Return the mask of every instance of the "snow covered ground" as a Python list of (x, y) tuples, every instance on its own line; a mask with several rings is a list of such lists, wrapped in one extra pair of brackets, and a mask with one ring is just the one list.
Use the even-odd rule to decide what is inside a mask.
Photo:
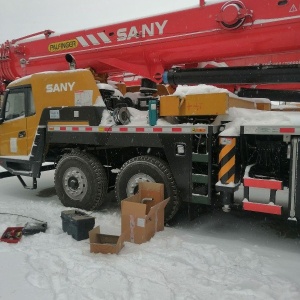
[[(10, 226), (22, 226), (31, 219), (11, 214), (17, 214), (42, 220), (48, 223), (47, 232), (29, 236), (23, 236), (19, 244), (0, 243), (1, 288), (0, 299), (11, 300), (34, 300), (131, 299), (265, 299), (300, 299), (300, 241), (297, 231), (291, 227), (261, 215), (238, 212), (227, 214), (217, 211), (205, 213), (191, 222), (184, 213), (180, 214), (174, 223), (155, 235), (148, 243), (137, 245), (126, 242), (124, 247), (118, 255), (90, 254), (88, 240), (77, 241), (62, 231), (61, 212), (69, 209), (62, 206), (55, 193), (53, 179), (53, 170), (42, 174), (37, 190), (24, 190), (15, 177), (0, 180), (1, 195), (0, 200), (0, 233)], [(109, 203), (100, 211), (91, 213), (96, 219), (96, 225), (101, 225), (101, 232), (108, 234), (120, 234), (120, 209), (110, 196)]]

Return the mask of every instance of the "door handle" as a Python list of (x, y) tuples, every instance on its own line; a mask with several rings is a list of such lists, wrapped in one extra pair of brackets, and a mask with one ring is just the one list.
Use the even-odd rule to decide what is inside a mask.
[(26, 131), (20, 131), (18, 134), (18, 138), (22, 138), (26, 137)]

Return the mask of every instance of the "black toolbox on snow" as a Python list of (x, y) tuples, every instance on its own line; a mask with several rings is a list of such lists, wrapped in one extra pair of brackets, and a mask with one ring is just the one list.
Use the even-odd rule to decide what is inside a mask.
[(89, 231), (93, 229), (95, 224), (95, 218), (85, 213), (78, 210), (70, 210), (66, 211), (62, 211), (61, 213), (62, 223), (62, 227), (63, 231), (68, 233), (70, 235), (76, 240), (78, 241), (83, 240), (89, 238)]

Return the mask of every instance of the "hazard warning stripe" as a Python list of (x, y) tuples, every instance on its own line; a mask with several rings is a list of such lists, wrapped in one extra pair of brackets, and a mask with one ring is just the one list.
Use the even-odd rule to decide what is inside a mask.
[(228, 145), (222, 148), (219, 154), (219, 163), (223, 166), (233, 157), (235, 156), (235, 150), (236, 152), (235, 143), (232, 147), (232, 145)]
[(204, 134), (208, 134), (208, 127), (200, 127), (188, 126), (184, 127), (164, 126), (160, 127), (154, 126), (136, 127), (130, 126), (115, 126), (111, 127), (101, 126), (73, 126), (67, 125), (69, 126), (48, 126), (48, 130), (54, 132), (103, 132), (126, 133), (181, 133), (200, 134), (198, 133)]
[(234, 173), (235, 160), (235, 156), (233, 156), (229, 161), (220, 168), (219, 174), (220, 180), (222, 180), (223, 183), (227, 182), (228, 179), (231, 178)]
[(260, 188), (278, 190), (282, 190), (283, 188), (283, 186), (282, 181), (275, 180), (271, 180), (252, 178), (244, 178), (243, 183), (244, 181), (244, 186), (249, 187)]
[(93, 45), (99, 45), (100, 43), (96, 38), (94, 35), (90, 34), (88, 34), (87, 37)]
[(236, 161), (235, 157), (236, 147), (236, 139), (231, 139), (231, 140), (230, 144), (222, 145), (222, 148), (219, 154), (219, 163), (220, 167), (218, 175), (220, 181), (224, 184), (228, 184), (235, 181), (235, 165)]
[[(76, 38), (79, 43), (84, 47), (91, 46), (91, 45), (95, 46), (99, 45), (103, 43), (107, 44), (112, 42), (108, 36), (103, 32), (99, 32), (96, 37), (94, 34), (88, 34), (84, 36), (77, 36)], [(99, 37), (100, 41), (98, 39)]]
[(78, 37), (76, 37), (76, 38), (80, 44), (84, 47), (85, 47), (89, 46), (88, 42), (83, 38), (85, 37), (80, 36)]
[(244, 203), (243, 201), (243, 208), (244, 210), (258, 212), (272, 214), (277, 215), (281, 215), (282, 213), (282, 206), (280, 206), (272, 204), (267, 204), (257, 203), (245, 201)]

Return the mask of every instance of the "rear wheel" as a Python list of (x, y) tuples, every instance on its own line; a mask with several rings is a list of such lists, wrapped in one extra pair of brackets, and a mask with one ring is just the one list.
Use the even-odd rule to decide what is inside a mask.
[(107, 190), (107, 179), (105, 171), (103, 167), (96, 157), (90, 154), (75, 150), (70, 153), (63, 155), (57, 166), (55, 173), (55, 186), (57, 194), (63, 205), (70, 207), (72, 207), (90, 210), (100, 206), (104, 201)]
[(123, 199), (133, 195), (138, 191), (138, 182), (155, 182), (164, 184), (165, 198), (171, 197), (165, 209), (165, 221), (168, 221), (172, 219), (178, 210), (180, 205), (180, 201), (178, 195), (177, 187), (171, 171), (166, 163), (162, 160), (158, 158), (150, 156), (141, 156), (128, 160), (122, 167), (116, 179), (115, 190), (116, 197), (119, 202)]

